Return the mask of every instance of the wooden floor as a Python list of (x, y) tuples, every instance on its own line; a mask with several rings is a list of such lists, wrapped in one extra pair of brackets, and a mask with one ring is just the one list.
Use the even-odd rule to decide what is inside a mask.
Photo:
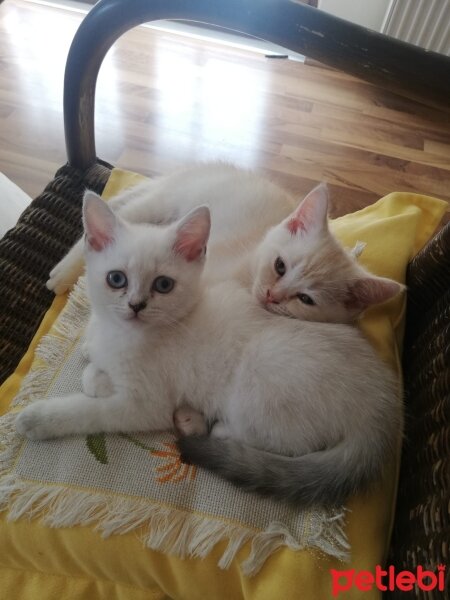
[[(300, 195), (322, 179), (330, 184), (335, 212), (345, 212), (364, 205), (393, 190), (419, 192), (450, 200), (450, 115), (406, 100), (336, 71), (285, 60), (271, 60), (257, 54), (139, 27), (129, 32), (118, 41), (103, 65), (97, 88), (96, 115), (97, 154), (115, 165), (152, 175), (165, 172), (194, 161), (221, 159), (264, 172)], [(37, 195), (65, 161), (62, 108), (64, 64), (70, 42), (82, 17), (76, 13), (17, 0), (6, 0), (0, 7), (0, 170), (33, 197)]]

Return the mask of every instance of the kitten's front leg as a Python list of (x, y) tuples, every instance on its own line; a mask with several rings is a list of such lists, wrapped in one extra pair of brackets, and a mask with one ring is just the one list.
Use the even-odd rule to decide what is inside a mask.
[(50, 273), (49, 278), (46, 284), (47, 288), (58, 295), (62, 294), (72, 288), (82, 273), (84, 264), (83, 255), (84, 240), (81, 238), (52, 270)]
[(95, 348), (94, 343), (100, 329), (97, 318), (95, 312), (91, 312), (89, 320), (84, 331), (80, 348), (81, 349), (81, 353), (84, 359), (90, 362), (94, 354), (93, 349)]
[(159, 403), (156, 407), (150, 403), (144, 404), (137, 399), (129, 396), (122, 390), (117, 392), (106, 398), (98, 398), (94, 401), (83, 393), (73, 394), (68, 396), (35, 402), (23, 409), (16, 419), (15, 426), (17, 431), (29, 439), (38, 440), (65, 436), (75, 434), (89, 434), (101, 432), (112, 432), (172, 429), (172, 409), (168, 405), (165, 411)]
[(87, 396), (95, 398), (100, 397), (107, 397), (113, 395), (114, 387), (110, 377), (106, 372), (96, 367), (94, 363), (90, 363), (84, 370), (82, 376), (82, 387), (84, 392)]

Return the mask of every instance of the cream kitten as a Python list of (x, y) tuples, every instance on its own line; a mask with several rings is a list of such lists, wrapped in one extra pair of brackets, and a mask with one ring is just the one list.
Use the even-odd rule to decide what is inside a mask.
[[(252, 290), (254, 296), (266, 309), (279, 314), (305, 320), (339, 322), (350, 322), (370, 304), (380, 302), (392, 295), (389, 280), (380, 280), (367, 273), (336, 240), (329, 230), (327, 219), (328, 196), (326, 186), (320, 185), (310, 192), (296, 209), (296, 202), (285, 191), (253, 173), (224, 164), (210, 164), (192, 168), (152, 181), (147, 181), (113, 198), (109, 204), (122, 216), (131, 222), (146, 223), (166, 223), (180, 218), (182, 214), (200, 204), (209, 205), (213, 217), (204, 276), (208, 285), (234, 277), (244, 286)], [(82, 241), (53, 269), (47, 286), (59, 294), (75, 282), (82, 269)], [(367, 288), (367, 301), (360, 305), (363, 289)], [(302, 235), (293, 235), (298, 228), (303, 228)]]
[[(119, 218), (95, 195), (87, 192), (84, 205), (88, 289), (93, 311), (87, 334), (87, 351), (91, 360), (83, 376), (84, 393), (35, 402), (23, 410), (16, 419), (17, 430), (33, 440), (78, 433), (148, 430), (171, 428), (173, 411), (187, 404), (216, 422), (209, 437), (187, 438), (180, 444), (189, 457), (247, 488), (305, 505), (316, 503), (338, 504), (379, 477), (394, 448), (402, 419), (395, 375), (383, 364), (356, 327), (348, 325), (319, 323), (280, 318), (264, 309), (238, 281), (232, 279), (203, 287), (202, 276), (205, 249), (209, 231), (209, 210), (202, 206), (180, 220), (167, 226), (132, 225)], [(306, 237), (309, 223), (307, 211), (300, 225), (293, 216), (287, 223), (291, 236)], [(355, 289), (348, 302), (365, 306), (368, 300), (366, 290), (358, 301)], [(400, 291), (400, 285), (389, 281), (389, 295)], [(209, 453), (202, 458), (198, 453), (202, 448)], [(377, 280), (375, 285), (384, 288), (386, 282)]]

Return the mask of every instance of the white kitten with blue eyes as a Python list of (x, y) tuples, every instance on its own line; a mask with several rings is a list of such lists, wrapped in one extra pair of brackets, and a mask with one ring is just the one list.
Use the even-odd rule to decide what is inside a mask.
[(91, 316), (85, 335), (84, 352), (91, 361), (83, 373), (83, 392), (47, 401), (39, 401), (26, 408), (18, 417), (17, 429), (33, 438), (53, 437), (78, 432), (151, 430), (173, 428), (173, 410), (180, 404), (180, 399), (166, 379), (159, 377), (158, 372), (161, 368), (170, 379), (170, 362), (159, 364), (153, 357), (164, 337), (176, 344), (176, 335), (171, 333), (177, 325), (198, 303), (202, 294), (201, 281), (205, 251), (210, 226), (209, 209), (200, 206), (178, 222), (165, 228), (148, 225), (129, 225), (116, 217), (96, 195), (87, 193), (84, 207), (84, 219), (86, 239), (87, 287), (91, 305)]
[[(253, 294), (255, 299), (267, 310), (283, 315), (312, 321), (351, 322), (367, 307), (392, 296), (389, 281), (377, 278), (367, 273), (335, 239), (328, 229), (327, 217), (328, 197), (326, 187), (322, 185), (312, 190), (300, 204), (284, 190), (256, 174), (229, 165), (213, 163), (189, 168), (153, 181), (147, 181), (113, 198), (109, 204), (128, 221), (139, 223), (165, 223), (175, 220), (200, 203), (210, 206), (212, 221), (204, 279), (208, 285), (234, 277)], [(74, 283), (82, 270), (82, 257), (83, 245), (81, 240), (53, 270), (47, 286), (58, 293), (64, 291)], [(306, 223), (309, 227), (299, 235), (292, 235), (297, 225)]]
[[(24, 409), (16, 418), (16, 430), (33, 440), (79, 433), (155, 430), (172, 428), (174, 411), (187, 404), (216, 422), (210, 436), (183, 438), (179, 444), (186, 457), (249, 489), (306, 505), (316, 503), (338, 504), (379, 477), (395, 449), (401, 417), (396, 378), (377, 356), (355, 326), (280, 318), (262, 307), (239, 281), (232, 280), (205, 286), (202, 278), (210, 225), (208, 208), (202, 206), (168, 226), (132, 225), (115, 216), (108, 206), (91, 192), (86, 194), (84, 208), (87, 278), (92, 314), (87, 335), (87, 349), (91, 362), (84, 375), (84, 393), (35, 402)], [(281, 225), (292, 235), (305, 241), (311, 231), (321, 227), (315, 209), (304, 207)], [(384, 289), (384, 297), (400, 292), (400, 284), (377, 280), (373, 287)], [(355, 291), (347, 297), (350, 306), (367, 304), (366, 290), (359, 301)], [(279, 282), (291, 266), (283, 254), (284, 268), (277, 262)], [(87, 394), (89, 386), (98, 397), (94, 399)]]

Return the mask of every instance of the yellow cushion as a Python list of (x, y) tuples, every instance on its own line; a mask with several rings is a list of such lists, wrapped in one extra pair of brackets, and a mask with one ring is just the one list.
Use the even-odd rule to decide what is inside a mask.
[[(241, 550), (229, 570), (223, 571), (216, 566), (225, 546), (222, 542), (203, 560), (183, 560), (144, 548), (139, 540), (139, 531), (103, 539), (89, 527), (54, 529), (29, 521), (7, 522), (3, 513), (0, 518), (0, 577), (2, 593), (7, 597), (24, 600), (74, 598), (90, 600), (109, 598), (132, 600), (168, 598), (194, 600), (237, 600), (241, 598), (259, 600), (287, 599), (322, 600), (332, 597), (330, 568), (374, 571), (374, 567), (384, 560), (389, 539), (395, 494), (395, 475), (399, 465), (392, 465), (390, 475), (372, 493), (352, 500), (349, 505), (347, 532), (352, 554), (351, 564), (343, 564), (316, 551), (306, 550), (296, 552), (283, 547), (268, 559), (257, 576), (248, 579), (241, 574), (239, 564), (249, 552), (248, 545)], [(404, 282), (406, 265), (431, 236), (447, 207), (446, 203), (429, 197), (406, 193), (393, 193), (366, 209), (333, 221), (332, 227), (338, 238), (350, 248), (358, 240), (368, 243), (359, 261), (375, 273)], [(382, 306), (369, 311), (360, 325), (384, 358), (400, 370), (399, 353), (405, 303), (404, 298), (398, 298)], [(33, 359), (34, 350), (41, 337), (47, 332), (64, 306), (65, 298), (56, 298), (26, 354), (16, 371), (0, 388), (0, 413), (6, 411)], [(125, 187), (135, 184), (141, 176), (114, 169), (103, 196), (110, 197)], [(346, 599), (360, 599), (360, 591), (355, 588), (346, 592)], [(367, 600), (381, 597), (377, 589), (363, 594)]]

